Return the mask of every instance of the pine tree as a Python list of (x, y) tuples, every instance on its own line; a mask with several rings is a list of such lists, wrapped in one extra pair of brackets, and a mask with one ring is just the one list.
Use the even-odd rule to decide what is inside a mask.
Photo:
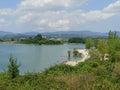
[(9, 59), (8, 72), (10, 79), (12, 79), (18, 76), (19, 74), (19, 69), (20, 65), (18, 64), (17, 63), (17, 59), (14, 59), (12, 55), (11, 55)]

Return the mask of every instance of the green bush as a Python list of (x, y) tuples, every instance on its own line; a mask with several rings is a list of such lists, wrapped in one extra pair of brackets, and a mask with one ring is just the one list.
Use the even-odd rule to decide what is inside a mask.
[(70, 38), (68, 41), (68, 43), (85, 43), (85, 38), (73, 37), (74, 38)]
[(120, 62), (120, 51), (117, 51), (115, 54), (115, 58), (117, 62)]
[(17, 64), (17, 60), (14, 58), (13, 58), (12, 54), (9, 59), (8, 72), (8, 76), (9, 74), (10, 79), (12, 79), (18, 76), (19, 74), (19, 66), (21, 66)]
[(74, 71), (74, 67), (68, 65), (62, 64), (58, 65), (56, 65), (52, 67), (50, 67), (50, 68), (45, 70), (44, 73), (46, 75), (51, 75), (55, 76), (67, 74), (72, 73)]

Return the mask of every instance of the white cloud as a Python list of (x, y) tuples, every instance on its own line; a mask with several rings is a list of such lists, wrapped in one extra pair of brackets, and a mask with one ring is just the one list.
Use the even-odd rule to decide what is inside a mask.
[(13, 10), (8, 8), (9, 9), (0, 9), (0, 15), (11, 15), (15, 12)]
[(18, 24), (22, 24), (29, 23), (31, 21), (33, 13), (32, 15), (32, 13), (28, 13), (28, 14), (21, 16), (20, 16), (18, 20), (17, 19)]
[(6, 19), (0, 18), (0, 28), (7, 27), (9, 25), (11, 24), (5, 20)]
[(4, 23), (6, 21), (4, 19), (0, 18), (0, 23)]
[(68, 26), (69, 28), (69, 23), (71, 23), (67, 20), (59, 20), (55, 22), (49, 22), (48, 25), (50, 28), (61, 29), (65, 29), (63, 30), (69, 29)]
[(48, 23), (47, 20), (43, 19), (42, 20), (38, 21), (40, 20), (35, 21), (35, 24), (40, 25), (46, 25)]
[(18, 7), (15, 9), (0, 9), (0, 18), (7, 17), (7, 20), (3, 19), (0, 19), (0, 23), (2, 25), (1, 23), (6, 23), (7, 26), (10, 21), (12, 23), (10, 27), (15, 27), (17, 28), (24, 27), (27, 32), (27, 28), (25, 27), (29, 27), (28, 31), (29, 30), (31, 29), (40, 30), (70, 30), (72, 27), (72, 29), (77, 26), (79, 26), (76, 28), (81, 28), (80, 26), (81, 24), (85, 24), (89, 22), (94, 22), (99, 21), (106, 20), (113, 17), (113, 16), (118, 15), (119, 12), (120, 14), (120, 0), (118, 0), (115, 2), (109, 5), (101, 10), (97, 10), (86, 12), (83, 11), (79, 8), (76, 9), (76, 7), (80, 6), (86, 2), (88, 0), (22, 0)]
[[(27, 8), (26, 12), (27, 11), (28, 13), (30, 8), (35, 9), (36, 9), (36, 10), (29, 11), (34, 13), (33, 14), (33, 17), (30, 18), (34, 18), (36, 17), (35, 21), (34, 21), (35, 23), (37, 18), (37, 23), (35, 24), (39, 25), (43, 24), (46, 25), (44, 24), (48, 25), (45, 23), (49, 23), (49, 25), (47, 26), (55, 27), (55, 24), (57, 28), (58, 27), (58, 23), (57, 21), (62, 19), (63, 20), (67, 19), (68, 20), (71, 22), (74, 22), (71, 24), (75, 23), (77, 24), (93, 21), (95, 21), (108, 19), (115, 15), (115, 14), (111, 12), (112, 13), (107, 12), (111, 10), (108, 10), (112, 8), (114, 11), (114, 8), (118, 7), (120, 5), (119, 2), (120, 2), (119, 0), (116, 2), (112, 4), (111, 4), (107, 7), (102, 10), (91, 11), (89, 12), (84, 12), (80, 10), (75, 10), (68, 12), (64, 9), (60, 10), (59, 7), (66, 8), (68, 8), (75, 7), (75, 6), (83, 4), (86, 0), (58, 0), (60, 1), (56, 0), (35, 0), (37, 1), (31, 0), (25, 0), (21, 2), (20, 7), (25, 8)], [(42, 9), (44, 10), (44, 8), (48, 10), (43, 12), (42, 12), (38, 10), (37, 9)], [(54, 10), (56, 6), (57, 11), (54, 11)], [(53, 10), (52, 12), (49, 8), (53, 9)], [(21, 21), (22, 23), (22, 20), (24, 20), (23, 22), (25, 21), (24, 19), (21, 19)], [(48, 21), (42, 21), (46, 19)], [(26, 14), (24, 18), (27, 16)], [(36, 12), (33, 11), (36, 11), (37, 10), (38, 11)], [(27, 19), (26, 22), (27, 21), (28, 21)]]
[(37, 1), (33, 0), (26, 0), (22, 1), (20, 5), (23, 7), (29, 7), (27, 8), (34, 7), (34, 8), (37, 7), (44, 7), (44, 6), (53, 2), (53, 0), (35, 0)]
[(117, 0), (116, 2), (109, 5), (108, 7), (104, 8), (103, 12), (104, 10), (104, 12), (113, 13), (120, 13), (120, 0)]
[(107, 19), (115, 15), (111, 13), (108, 13), (100, 11), (91, 11), (87, 13), (85, 13), (81, 16), (83, 16), (85, 21), (95, 21)]
[(20, 8), (23, 9), (31, 9), (46, 10), (59, 10), (72, 7), (75, 8), (73, 7), (79, 6), (84, 3), (85, 3), (86, 0), (23, 0), (20, 4)]

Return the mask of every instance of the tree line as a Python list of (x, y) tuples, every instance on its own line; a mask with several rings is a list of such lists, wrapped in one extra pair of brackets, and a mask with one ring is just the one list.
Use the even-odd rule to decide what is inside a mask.
[(43, 38), (41, 34), (39, 34), (34, 37), (30, 37), (25, 39), (21, 39), (19, 42), (19, 43), (30, 44), (40, 44), (38, 45), (45, 44), (51, 44), (49, 45), (53, 44), (52, 45), (56, 44), (60, 44), (64, 43), (60, 40), (54, 40), (56, 39), (51, 40), (49, 39)]
[(86, 39), (86, 49), (90, 49), (93, 48), (99, 51), (100, 54), (103, 60), (105, 54), (108, 54), (109, 55), (109, 59), (113, 61), (114, 62), (120, 60), (120, 54), (119, 56), (120, 50), (120, 39), (117, 34), (116, 32), (110, 31), (109, 30), (108, 37), (109, 38), (103, 39), (98, 39), (100, 38), (92, 40), (90, 37)]

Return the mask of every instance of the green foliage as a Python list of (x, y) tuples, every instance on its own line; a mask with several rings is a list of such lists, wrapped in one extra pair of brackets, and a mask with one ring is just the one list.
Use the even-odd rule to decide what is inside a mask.
[(109, 51), (106, 50), (108, 50), (107, 43), (105, 40), (99, 40), (98, 43), (97, 48), (100, 52), (100, 53), (104, 55), (105, 54)]
[(96, 49), (98, 45), (98, 41), (101, 39), (97, 38), (94, 38), (94, 46)]
[(94, 46), (92, 39), (88, 37), (86, 40), (86, 44), (84, 45), (86, 45), (86, 49), (89, 49)]
[(120, 44), (119, 46), (120, 42), (120, 39), (118, 37), (116, 32), (114, 32), (110, 31), (108, 37), (108, 51), (110, 58), (111, 61), (114, 62), (116, 61), (116, 54), (118, 57), (117, 52), (118, 51), (120, 50)]
[(0, 39), (0, 42), (4, 42), (4, 40)]
[(42, 39), (42, 35), (40, 34), (39, 34), (35, 36), (34, 39), (41, 40)]
[(71, 51), (69, 49), (68, 54), (68, 60), (72, 59), (71, 58)]
[(70, 38), (68, 41), (68, 43), (85, 43), (85, 38), (73, 37), (74, 38)]
[(15, 41), (15, 39), (13, 38), (11, 38), (11, 41)]
[(120, 62), (120, 51), (117, 51), (115, 54), (115, 60), (118, 62)]
[(30, 37), (26, 39), (21, 40), (20, 43), (31, 44), (37, 44), (41, 45), (41, 44), (54, 45), (62, 44), (62, 41), (58, 40), (49, 40), (41, 37), (43, 36), (40, 34), (39, 34), (34, 37)]
[(93, 48), (92, 47), (89, 51), (89, 53), (92, 59), (100, 60), (101, 58), (101, 54), (97, 49)]
[(74, 71), (74, 67), (72, 66), (67, 65), (63, 64), (59, 65), (56, 65), (52, 67), (50, 67), (50, 68), (45, 70), (44, 73), (46, 75), (60, 76), (61, 75), (68, 74)]
[(114, 39), (118, 38), (118, 37), (116, 32), (112, 32), (111, 29), (108, 34), (108, 39)]
[(62, 44), (62, 41), (56, 40), (46, 40), (45, 44), (52, 45), (57, 45)]
[(10, 79), (12, 79), (18, 76), (19, 74), (19, 66), (21, 66), (17, 64), (17, 60), (13, 58), (12, 54), (9, 59), (8, 72)]
[(101, 53), (102, 59), (103, 60), (104, 60), (104, 56), (107, 52), (108, 54), (108, 49), (107, 42), (104, 40), (99, 40), (98, 43), (97, 48), (100, 53)]
[(53, 66), (45, 70), (44, 72), (40, 73), (31, 73), (23, 75), (20, 76), (13, 79), (7, 79), (7, 74), (4, 73), (0, 74), (0, 90), (62, 90), (60, 89), (65, 90), (107, 90), (105, 89), (112, 90), (119, 90), (120, 88), (120, 76), (119, 78), (120, 72), (120, 63), (115, 63), (115, 68), (114, 68), (111, 70), (110, 71), (111, 67), (109, 67), (113, 64), (112, 62), (108, 60), (106, 61), (102, 61), (95, 59), (90, 58), (84, 62), (78, 64), (77, 66), (73, 67), (68, 65), (62, 64)]
[(99, 78), (104, 79), (102, 78), (106, 78), (110, 76), (110, 71), (109, 71), (104, 67), (99, 67), (96, 72), (97, 76), (99, 76)]
[(73, 53), (73, 57), (81, 57), (83, 55), (80, 53), (74, 48)]
[[(96, 39), (98, 38), (94, 39), (94, 48), (97, 50), (90, 50), (91, 57), (94, 58), (92, 57), (97, 58), (96, 56), (98, 56), (99, 59), (99, 55), (101, 60), (105, 60), (107, 58), (104, 56), (108, 55), (107, 60), (108, 58), (112, 61), (110, 62), (115, 62), (119, 60), (119, 54), (118, 54), (120, 50), (120, 41), (119, 37), (118, 37), (116, 32), (109, 31), (108, 36), (108, 38), (107, 39), (103, 38), (105, 39)], [(86, 48), (90, 49), (88, 48), (92, 47), (90, 45), (90, 43), (87, 43), (92, 41), (89, 39), (87, 40), (86, 41)]]
[[(75, 66), (75, 67), (63, 64), (56, 65), (49, 68), (44, 71), (45, 72), (35, 74), (35, 73), (28, 74), (22, 75), (13, 79), (9, 79), (7, 77), (8, 74), (7, 73), (1, 73), (0, 76), (0, 90), (120, 90), (120, 54), (120, 40), (117, 36), (116, 33), (110, 32), (107, 40), (99, 39), (96, 44), (97, 46), (97, 48), (92, 48), (91, 47), (93, 45), (89, 43), (88, 43), (89, 48), (90, 48), (89, 52), (91, 57), (84, 62), (82, 62)], [(9, 70), (7, 71), (11, 72), (9, 74), (12, 78), (15, 76), (20, 75), (18, 74), (19, 70), (15, 68), (18, 68), (19, 66), (16, 61), (11, 55), (10, 59)], [(110, 56), (109, 60), (100, 60), (101, 56), (101, 54), (106, 54), (104, 53), (108, 53)], [(77, 51), (73, 52), (77, 55)], [(92, 40), (88, 40), (88, 41), (92, 42)]]

